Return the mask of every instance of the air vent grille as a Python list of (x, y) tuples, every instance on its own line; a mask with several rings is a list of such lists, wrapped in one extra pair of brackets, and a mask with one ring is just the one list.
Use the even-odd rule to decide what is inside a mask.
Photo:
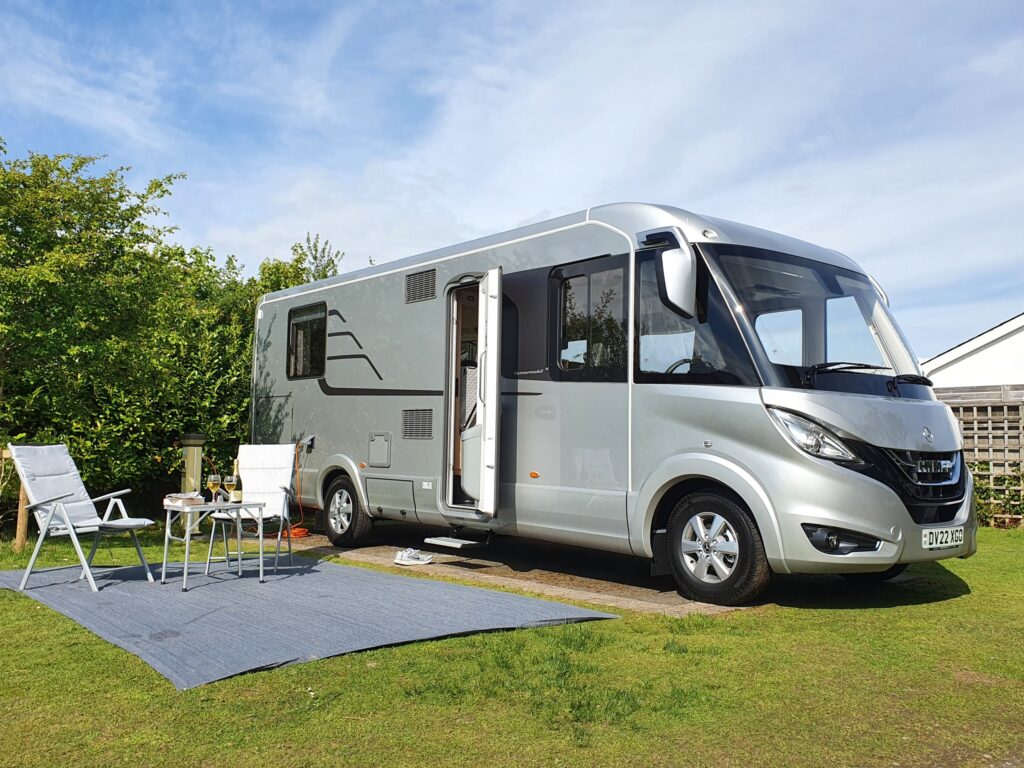
[(426, 271), (414, 273), (406, 275), (405, 294), (405, 303), (412, 303), (432, 299), (436, 297), (436, 270), (432, 269)]
[(402, 411), (402, 438), (407, 439), (432, 439), (433, 409), (411, 409)]

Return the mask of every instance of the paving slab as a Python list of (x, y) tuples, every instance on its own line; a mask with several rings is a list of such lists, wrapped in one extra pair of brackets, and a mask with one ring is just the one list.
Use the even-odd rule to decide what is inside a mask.
[[(415, 571), (424, 576), (439, 576), (618, 609), (680, 617), (694, 613), (715, 614), (737, 609), (687, 600), (678, 593), (672, 576), (650, 576), (650, 562), (642, 558), (547, 542), (508, 536), (495, 536), (486, 547), (463, 550), (453, 550), (424, 543), (424, 538), (448, 534), (445, 528), (379, 520), (375, 525), (372, 538), (366, 546), (350, 549), (334, 548), (325, 535), (315, 534), (294, 541), (295, 548), (319, 555), (337, 557), (344, 561), (382, 566), (395, 571)], [(434, 560), (430, 565), (408, 567), (393, 564), (394, 553), (409, 547), (433, 554)]]

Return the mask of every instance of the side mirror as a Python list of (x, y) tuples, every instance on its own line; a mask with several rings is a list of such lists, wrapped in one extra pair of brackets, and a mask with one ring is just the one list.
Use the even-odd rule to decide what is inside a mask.
[(695, 255), (690, 249), (675, 248), (662, 251), (658, 257), (658, 273), (665, 298), (670, 306), (690, 319), (696, 314), (696, 297), (697, 267)]

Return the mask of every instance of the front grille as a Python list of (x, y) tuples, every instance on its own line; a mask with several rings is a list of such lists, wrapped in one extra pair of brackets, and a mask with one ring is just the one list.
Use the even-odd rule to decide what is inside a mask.
[(960, 454), (956, 452), (927, 452), (887, 449), (886, 451), (906, 477), (916, 484), (933, 486), (938, 485), (946, 485), (956, 483), (960, 472)]
[(913, 521), (920, 525), (948, 522), (954, 519), (966, 493), (966, 474), (963, 470), (963, 452), (924, 452), (883, 449), (857, 441), (849, 441), (854, 451), (867, 463), (852, 468), (890, 487), (900, 498)]

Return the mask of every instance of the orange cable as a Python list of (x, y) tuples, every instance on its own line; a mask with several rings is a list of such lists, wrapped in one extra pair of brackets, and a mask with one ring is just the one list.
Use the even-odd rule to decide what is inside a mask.
[[(282, 533), (282, 538), (290, 538), (294, 539), (306, 537), (310, 535), (308, 528), (301, 526), (304, 521), (304, 509), (302, 504), (301, 487), (301, 477), (299, 456), (301, 448), (301, 443), (297, 443), (295, 447), (295, 477), (296, 495), (300, 513), (300, 519), (296, 525), (290, 527), (290, 533), (286, 531)], [(275, 534), (265, 534), (265, 538), (277, 536)]]

